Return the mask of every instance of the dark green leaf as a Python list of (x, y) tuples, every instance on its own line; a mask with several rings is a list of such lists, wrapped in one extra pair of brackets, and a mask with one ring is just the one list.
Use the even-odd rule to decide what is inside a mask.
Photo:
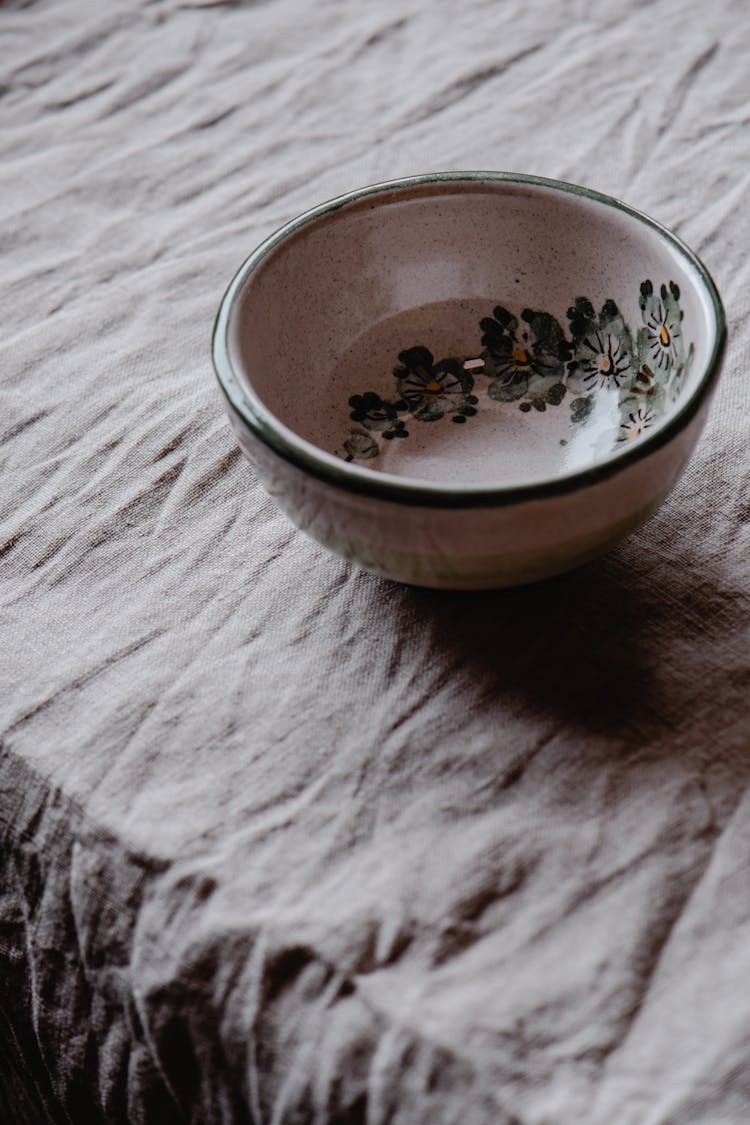
[(524, 396), (528, 389), (528, 377), (524, 374), (519, 377), (515, 377), (511, 380), (495, 379), (488, 387), (488, 396), (495, 401), (504, 402), (516, 401)]
[(547, 390), (546, 397), (547, 402), (552, 405), (559, 405), (563, 400), (566, 393), (566, 385), (560, 381), (554, 384)]

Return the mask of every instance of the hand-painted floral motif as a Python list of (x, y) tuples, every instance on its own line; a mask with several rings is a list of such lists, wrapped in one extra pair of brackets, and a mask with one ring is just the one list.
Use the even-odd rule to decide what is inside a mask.
[(450, 357), (436, 361), (426, 346), (415, 346), (401, 352), (393, 373), (396, 393), (389, 400), (372, 391), (350, 397), (351, 419), (356, 424), (343, 444), (347, 461), (375, 459), (382, 449), (380, 442), (408, 438), (407, 422), (437, 422), (445, 417), (462, 424), (477, 413), (481, 392), (494, 403), (516, 403), (523, 414), (558, 406), (569, 396), (571, 426), (585, 425), (600, 394), (616, 395), (621, 421), (616, 443), (638, 439), (653, 425), (680, 392), (694, 355), (694, 344), (684, 349), (679, 287), (672, 280), (656, 291), (650, 279), (640, 285), (639, 304), (643, 324), (633, 333), (613, 300), (605, 300), (598, 313), (588, 297), (577, 297), (567, 312), (568, 334), (551, 313), (525, 308), (519, 317), (500, 304), (480, 321), (482, 353), (470, 359)]
[(609, 387), (619, 388), (631, 373), (632, 355), (633, 350), (631, 335), (614, 301), (607, 299), (598, 315), (587, 298), (578, 298), (568, 312), (574, 354), (574, 358), (569, 367), (571, 374), (569, 381), (586, 390)]
[(475, 406), (479, 399), (470, 393), (474, 384), (473, 376), (465, 370), (460, 360), (451, 358), (435, 363), (431, 352), (426, 347), (414, 347), (400, 353), (399, 358), (401, 365), (394, 370), (399, 394), (414, 419), (418, 421), (433, 421), (449, 414), (454, 422), (465, 422), (466, 418), (476, 414)]
[(631, 411), (627, 416), (625, 421), (620, 426), (620, 433), (617, 440), (620, 442), (625, 441), (630, 441), (640, 436), (648, 429), (652, 426), (655, 419), (654, 413), (649, 409), (642, 407), (638, 407), (635, 411)]
[(488, 395), (497, 401), (514, 401), (524, 396), (535, 376), (557, 380), (563, 373), (565, 360), (570, 358), (570, 347), (557, 320), (548, 313), (523, 309), (520, 320), (502, 306), (496, 306), (491, 317), (483, 318), (480, 323), (484, 348), (485, 372), (492, 380), (488, 388)]
[(680, 290), (676, 283), (670, 280), (669, 287), (662, 285), (659, 294), (655, 294), (651, 281), (644, 281), (641, 286), (639, 302), (644, 323), (639, 332), (639, 343), (642, 356), (657, 370), (666, 372), (677, 365), (683, 354), (681, 325), (683, 313), (679, 306)]

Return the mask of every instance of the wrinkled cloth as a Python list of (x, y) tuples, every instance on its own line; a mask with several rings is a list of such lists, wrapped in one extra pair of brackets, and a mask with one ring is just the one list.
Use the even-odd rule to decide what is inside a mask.
[[(749, 348), (750, 22), (742, 0), (581, 3), (289, 0), (15, 1), (0, 8), (0, 383), (0, 1120), (17, 1123), (361, 1123), (365, 1125), (717, 1125), (750, 1121), (750, 463)], [(232, 272), (261, 239), (300, 210), (365, 183), (439, 168), (507, 168), (581, 182), (623, 198), (675, 229), (708, 263), (728, 307), (729, 349), (708, 426), (690, 466), (661, 511), (601, 561), (532, 588), (463, 595), (404, 588), (351, 568), (294, 530), (269, 500), (236, 448), (211, 371), (209, 341), (214, 312)]]

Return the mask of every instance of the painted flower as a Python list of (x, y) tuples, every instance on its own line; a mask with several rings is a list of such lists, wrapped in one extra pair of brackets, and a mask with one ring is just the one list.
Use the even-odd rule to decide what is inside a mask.
[(593, 306), (587, 298), (578, 297), (568, 312), (574, 351), (573, 359), (569, 366), (569, 382), (579, 389), (584, 390), (612, 387), (618, 388), (631, 375), (633, 362), (632, 337), (614, 301), (607, 299), (597, 317)]
[(617, 440), (620, 442), (631, 441), (641, 436), (646, 430), (650, 428), (655, 420), (655, 416), (654, 412), (644, 407), (640, 407), (630, 412), (620, 426), (620, 432)]
[(493, 378), (487, 394), (497, 401), (514, 401), (523, 397), (528, 391), (530, 382), (536, 376), (558, 380), (563, 374), (565, 360), (570, 358), (570, 347), (557, 320), (549, 314), (528, 309), (522, 311), (520, 320), (502, 306), (495, 306), (492, 317), (483, 318), (480, 323), (484, 348), (485, 373)]
[(350, 416), (352, 420), (363, 425), (368, 431), (381, 433), (385, 439), (408, 437), (404, 422), (398, 418), (398, 412), (407, 410), (404, 402), (392, 403), (382, 399), (379, 395), (373, 392), (366, 392), (361, 395), (354, 395), (349, 400), (351, 411)]
[(654, 291), (652, 282), (648, 280), (641, 283), (639, 300), (643, 323), (638, 335), (638, 342), (643, 362), (660, 372), (667, 372), (677, 366), (683, 355), (682, 328), (683, 313), (679, 305), (680, 290), (675, 282), (670, 281), (669, 286), (662, 284), (657, 295)]
[(583, 341), (581, 365), (586, 373), (584, 379), (588, 385), (605, 387), (613, 383), (618, 386), (625, 373), (630, 369), (630, 357), (621, 339), (609, 333), (601, 333), (597, 331), (592, 336)]
[(471, 392), (474, 382), (473, 376), (463, 366), (460, 360), (452, 358), (441, 360), (435, 364), (432, 353), (426, 347), (416, 346), (401, 352), (399, 358), (401, 365), (394, 369), (399, 394), (406, 407), (417, 421), (435, 421), (449, 414), (454, 422), (464, 423), (466, 418), (476, 414), (477, 398)]

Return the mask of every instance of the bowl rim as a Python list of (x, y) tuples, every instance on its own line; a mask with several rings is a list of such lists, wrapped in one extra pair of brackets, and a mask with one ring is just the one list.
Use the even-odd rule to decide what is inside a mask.
[[(289, 220), (264, 240), (242, 263), (225, 291), (215, 319), (212, 337), (212, 360), (218, 382), (229, 406), (259, 441), (289, 463), (323, 481), (357, 494), (409, 505), (444, 508), (492, 507), (519, 503), (569, 492), (606, 480), (670, 442), (697, 413), (719, 374), (726, 341), (726, 319), (718, 289), (706, 266), (681, 238), (656, 220), (615, 197), (575, 183), (518, 172), (473, 170), (433, 172), (375, 183), (329, 199)], [(460, 183), (498, 185), (510, 184), (549, 189), (575, 195), (623, 211), (668, 242), (696, 273), (715, 315), (715, 331), (708, 358), (692, 391), (662, 427), (591, 466), (539, 480), (502, 485), (491, 482), (477, 484), (434, 482), (390, 474), (351, 463), (318, 447), (289, 428), (262, 401), (249, 383), (240, 380), (231, 358), (230, 333), (237, 304), (251, 276), (276, 248), (305, 227), (367, 197), (415, 188)]]

